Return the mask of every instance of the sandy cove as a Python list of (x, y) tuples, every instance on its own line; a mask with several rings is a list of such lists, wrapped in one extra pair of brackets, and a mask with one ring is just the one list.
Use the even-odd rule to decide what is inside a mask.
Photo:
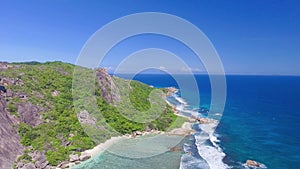
[(82, 152), (81, 154), (87, 156), (94, 157), (102, 153), (111, 146), (116, 143), (122, 139), (131, 139), (136, 137), (145, 136), (143, 135), (158, 134), (177, 135), (184, 135), (182, 136), (188, 135), (195, 130), (192, 130), (192, 123), (188, 122), (184, 122), (184, 123), (181, 128), (176, 128), (170, 131), (171, 132), (166, 132), (154, 130), (150, 132), (136, 132), (139, 133), (138, 135), (134, 136), (134, 134), (129, 135), (129, 134), (124, 135), (122, 136), (112, 137), (108, 140), (105, 142), (98, 145), (92, 149)]
[[(133, 139), (136, 137), (153, 134), (156, 135), (160, 134), (171, 135), (187, 136), (194, 132), (192, 128), (192, 122), (184, 122), (181, 128), (176, 128), (168, 132), (153, 130), (149, 132), (136, 132), (132, 134), (127, 134), (122, 136), (112, 137), (103, 143), (100, 144), (96, 146), (92, 149), (87, 150), (83, 152), (82, 151), (80, 157), (76, 154), (74, 154), (70, 155), (70, 160), (62, 163), (56, 167), (56, 169), (60, 169), (69, 168), (73, 166), (96, 156), (102, 153), (110, 147), (119, 141), (123, 139)], [(172, 151), (172, 147), (170, 150)]]
[(102, 153), (110, 147), (119, 141), (123, 139), (133, 139), (136, 137), (153, 134), (157, 135), (158, 134), (172, 135), (187, 136), (193, 132), (194, 132), (191, 127), (193, 123), (189, 122), (184, 122), (184, 123), (181, 128), (176, 128), (168, 132), (159, 131), (143, 132), (135, 132), (140, 134), (130, 134), (132, 135), (127, 134), (122, 136), (112, 137), (103, 143), (100, 144), (96, 146), (92, 149), (87, 150), (83, 152), (82, 151), (80, 157), (76, 154), (74, 154), (70, 155), (70, 160), (62, 163), (56, 167), (56, 169), (60, 169), (69, 168), (73, 166), (96, 156)]
[(194, 123), (188, 122), (184, 122), (181, 128), (176, 128), (172, 130), (169, 132), (165, 132), (161, 131), (153, 130), (149, 132), (135, 132), (139, 134), (130, 134), (132, 135), (127, 134), (122, 136), (112, 137), (105, 142), (100, 144), (96, 146), (92, 149), (87, 150), (81, 153), (81, 155), (86, 156), (94, 157), (102, 153), (111, 146), (116, 143), (122, 139), (128, 139), (146, 135), (153, 134), (159, 134), (178, 135), (188, 135), (192, 132), (194, 132), (193, 128), (192, 130), (192, 124)]
[[(131, 134), (128, 134), (121, 136), (112, 137), (104, 142), (96, 146), (92, 149), (91, 149), (81, 152), (81, 155), (79, 156), (75, 154), (70, 155), (70, 160), (62, 163), (55, 168), (58, 169), (68, 168), (94, 157), (102, 153), (114, 144), (121, 140), (122, 139), (128, 139), (146, 135), (153, 134), (158, 135), (156, 134), (176, 135), (183, 136), (187, 136), (196, 131), (192, 129), (193, 122), (194, 124), (198, 119), (192, 117), (188, 117), (181, 114), (176, 110), (175, 106), (166, 100), (165, 100), (167, 104), (171, 106), (173, 108), (174, 112), (175, 115), (178, 116), (186, 118), (189, 122), (184, 122), (182, 126), (179, 128), (172, 129), (172, 130), (167, 132), (155, 130), (141, 132), (137, 131)], [(169, 91), (167, 95), (170, 95), (174, 93), (178, 92), (178, 90), (174, 88), (171, 87), (166, 89), (170, 90)]]
[(124, 136), (111, 137), (111, 138), (103, 143), (100, 144), (96, 146), (92, 149), (87, 150), (81, 153), (83, 155), (89, 156), (92, 157), (96, 157), (94, 156), (98, 155), (103, 152), (108, 148), (119, 141), (120, 140), (125, 138), (129, 138), (128, 137), (124, 135)]

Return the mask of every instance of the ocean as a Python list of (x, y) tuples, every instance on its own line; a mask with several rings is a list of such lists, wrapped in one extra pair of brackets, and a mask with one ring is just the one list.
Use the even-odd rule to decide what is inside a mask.
[[(109, 153), (100, 154), (97, 158), (85, 162), (84, 165), (79, 165), (75, 168), (86, 168), (87, 165), (93, 168), (164, 168), (168, 169), (175, 168), (188, 169), (207, 168), (216, 169), (229, 168), (238, 169), (247, 168), (245, 162), (249, 159), (257, 161), (262, 164), (260, 168), (281, 169), (295, 169), (300, 168), (300, 111), (298, 107), (300, 103), (300, 77), (294, 76), (252, 76), (226, 75), (227, 89), (227, 94), (225, 108), (222, 117), (217, 126), (205, 127), (197, 123), (193, 127), (197, 132), (181, 142), (186, 153), (181, 154), (172, 152), (168, 152), (163, 155), (154, 157), (143, 162), (143, 159), (137, 160), (113, 156)], [(184, 88), (185, 96), (181, 95), (182, 91), (167, 98), (168, 101), (177, 106), (177, 108), (182, 114), (203, 117), (208, 117), (211, 101), (211, 89), (208, 75), (194, 75), (199, 87), (200, 101), (194, 98), (198, 93), (188, 88)], [(174, 87), (179, 88), (176, 80), (169, 75), (163, 74), (137, 74), (134, 79), (156, 87)], [(178, 75), (177, 78), (184, 79), (186, 75)], [(124, 78), (129, 77), (125, 75), (117, 75)], [(185, 81), (187, 87), (190, 83), (189, 81)]]

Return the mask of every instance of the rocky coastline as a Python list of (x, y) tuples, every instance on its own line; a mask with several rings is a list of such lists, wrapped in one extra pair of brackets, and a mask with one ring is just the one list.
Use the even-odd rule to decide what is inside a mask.
[[(136, 131), (130, 134), (126, 134), (121, 136), (116, 137), (112, 137), (105, 142), (100, 144), (96, 146), (92, 149), (87, 150), (81, 153), (80, 155), (76, 154), (71, 154), (70, 157), (69, 161), (67, 161), (63, 162), (56, 167), (54, 168), (59, 169), (69, 168), (71, 167), (81, 163), (102, 153), (111, 146), (122, 139), (132, 139), (143, 136), (150, 135), (157, 135), (161, 134), (170, 135), (184, 136), (185, 137), (195, 132), (196, 131), (192, 129), (192, 124), (197, 121), (197, 119), (193, 117), (189, 117), (181, 115), (175, 108), (175, 106), (166, 101), (171, 107), (172, 105), (175, 115), (186, 118), (188, 122), (184, 122), (180, 128), (175, 128), (170, 131), (162, 131), (151, 129), (153, 130), (137, 131)], [(178, 92), (178, 89), (177, 89), (173, 87), (169, 87), (165, 89), (167, 90), (166, 96), (169, 96), (173, 94)], [(170, 147), (170, 151), (182, 151), (182, 147), (175, 147)], [(201, 120), (203, 120), (202, 117)]]
[[(160, 131), (156, 130), (146, 131), (138, 131), (134, 132), (131, 134), (126, 134), (122, 136), (114, 137), (112, 137), (104, 143), (102, 143), (98, 145), (92, 149), (84, 151), (80, 155), (76, 154), (72, 154), (68, 157), (70, 157), (69, 161), (61, 162), (58, 166), (50, 168), (48, 169), (63, 169), (72, 167), (98, 155), (102, 153), (111, 146), (122, 139), (134, 139), (138, 137), (149, 135), (156, 135), (161, 134), (172, 135), (187, 136), (194, 132), (191, 127), (192, 123), (190, 122), (185, 122), (182, 126), (181, 128), (176, 128), (168, 132)], [(182, 151), (182, 148), (178, 147), (172, 147), (171, 146), (170, 151)]]
[[(191, 122), (185, 122), (182, 126), (181, 128), (176, 128), (168, 132), (155, 130), (147, 131), (137, 131), (130, 134), (126, 134), (121, 136), (116, 137), (112, 137), (104, 143), (102, 143), (98, 145), (92, 149), (84, 151), (80, 155), (76, 154), (72, 154), (68, 157), (70, 157), (69, 161), (67, 161), (63, 162), (56, 167), (54, 168), (59, 169), (69, 168), (73, 166), (81, 163), (102, 153), (111, 146), (122, 139), (133, 139), (144, 136), (149, 135), (157, 135), (161, 134), (170, 135), (187, 136), (194, 132), (195, 132), (191, 127), (193, 123)], [(171, 146), (170, 151), (182, 151), (182, 148), (178, 147), (172, 147)]]

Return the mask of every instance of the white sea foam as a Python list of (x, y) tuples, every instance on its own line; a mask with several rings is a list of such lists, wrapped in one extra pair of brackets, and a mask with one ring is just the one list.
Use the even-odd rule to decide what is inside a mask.
[[(199, 155), (207, 162), (210, 168), (211, 169), (225, 169), (230, 168), (228, 165), (223, 162), (223, 160), (226, 155), (222, 150), (222, 149), (217, 143), (221, 141), (214, 135), (214, 130), (216, 127), (218, 123), (216, 121), (215, 123), (207, 124), (199, 124), (201, 129), (202, 130), (200, 134), (196, 135), (195, 136), (195, 143), (197, 147)], [(212, 145), (207, 144), (208, 139), (212, 144)]]
[[(195, 137), (195, 143), (197, 147), (198, 151), (198, 154), (204, 159), (198, 159), (187, 154), (182, 156), (181, 162), (181, 166), (180, 168), (182, 169), (199, 166), (199, 165), (203, 166), (201, 168), (220, 169), (225, 169), (230, 168), (228, 165), (223, 162), (223, 160), (226, 155), (222, 150), (220, 146), (217, 143), (221, 141), (213, 134), (215, 129), (218, 124), (218, 121), (214, 122), (216, 123), (206, 124), (200, 125), (201, 130), (202, 134), (196, 134)], [(187, 109), (187, 102), (182, 98), (175, 94), (173, 96), (175, 100), (180, 104), (176, 106), (176, 110), (189, 114), (192, 116), (199, 116), (199, 115), (198, 111)], [(212, 144), (213, 145), (208, 145), (206, 142), (209, 140)], [(207, 161), (204, 165), (203, 160)]]
[[(209, 134), (205, 136), (205, 134), (201, 134), (199, 135), (195, 135), (196, 142), (195, 143), (198, 149), (198, 152), (201, 157), (207, 162), (210, 168), (211, 169), (225, 169), (230, 167), (227, 165), (222, 161), (226, 154), (222, 151), (222, 149), (216, 143), (220, 141), (212, 134)], [(210, 139), (208, 140), (210, 140), (213, 146), (209, 145), (206, 144), (206, 140)]]
[(176, 94), (174, 94), (173, 97), (179, 104), (176, 105), (176, 109), (177, 111), (186, 113), (192, 115), (190, 116), (194, 116), (196, 117), (200, 114), (197, 111), (193, 110), (186, 109), (186, 108), (188, 105), (186, 101), (182, 98), (180, 97)]
[(205, 160), (197, 158), (187, 154), (186, 154), (182, 156), (180, 165), (180, 169), (189, 169), (194, 168), (205, 169), (209, 169), (209, 167), (207, 163), (206, 164)]
[(177, 111), (182, 112), (186, 114), (189, 114), (191, 116), (198, 117), (199, 115), (200, 114), (196, 111), (190, 110), (185, 109), (185, 106), (183, 105), (178, 105), (176, 108)]
[(183, 111), (186, 113), (190, 114), (191, 116), (198, 117), (199, 115), (200, 114), (196, 111), (188, 110), (184, 109)]
[(182, 98), (175, 94), (174, 93), (174, 97), (176, 100), (177, 101), (181, 104), (187, 105), (187, 102)]
[(184, 105), (177, 105), (176, 108), (176, 110), (180, 111), (184, 111)]

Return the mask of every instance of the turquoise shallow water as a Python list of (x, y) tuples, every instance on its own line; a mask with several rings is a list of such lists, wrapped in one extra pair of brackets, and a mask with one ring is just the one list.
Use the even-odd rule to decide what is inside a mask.
[(155, 136), (144, 136), (136, 138), (128, 139), (123, 139), (119, 141), (115, 144), (110, 147), (104, 152), (95, 157), (76, 166), (71, 169), (75, 169), (112, 169), (151, 169), (155, 168), (164, 169), (170, 169), (179, 168), (181, 159), (182, 152), (173, 152), (169, 151), (171, 147), (178, 146), (182, 147), (184, 137), (178, 136), (159, 135)]

